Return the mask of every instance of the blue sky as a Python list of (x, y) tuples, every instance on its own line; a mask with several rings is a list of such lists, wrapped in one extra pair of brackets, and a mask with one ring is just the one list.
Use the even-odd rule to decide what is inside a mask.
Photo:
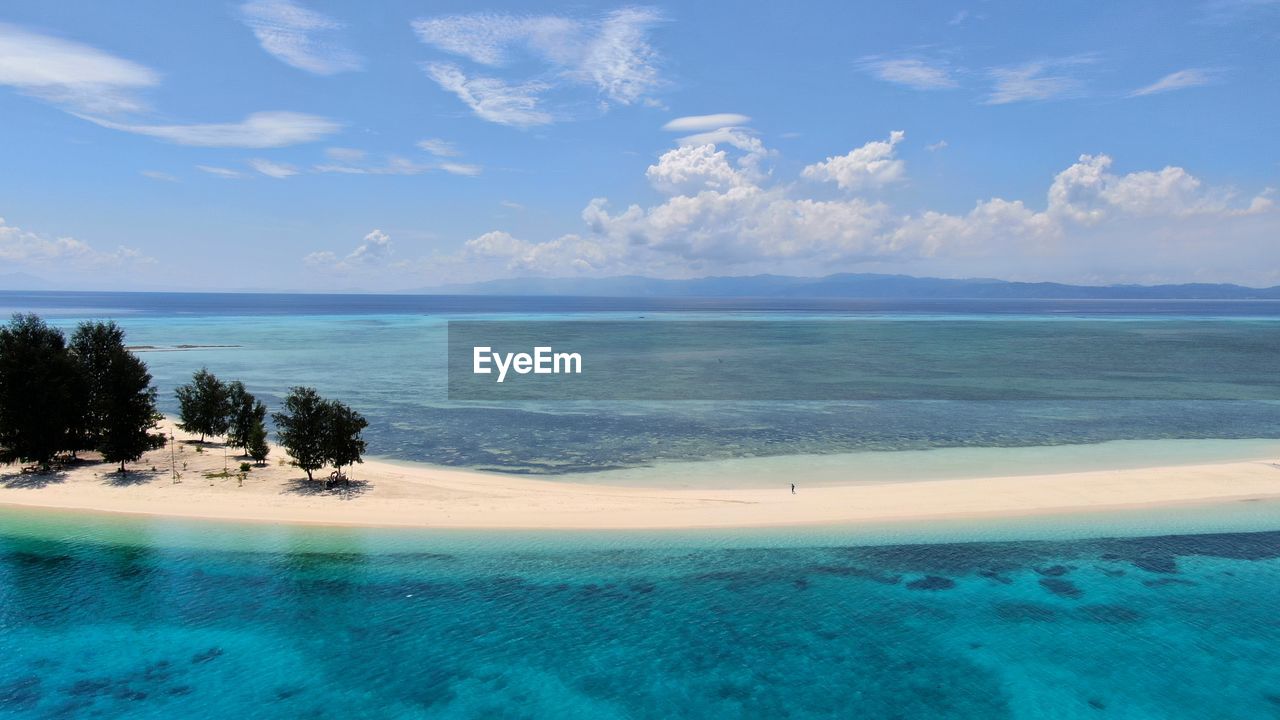
[(255, 0), (247, 3), (76, 2), (9, 4), (0, 9), (0, 273), (23, 271), (69, 287), (235, 289), (412, 288), (493, 277), (640, 274), (675, 277), (773, 272), (808, 275), (865, 271), (1081, 282), (1231, 281), (1257, 285), (1280, 284), (1280, 217), (1273, 188), (1280, 187), (1280, 3), (1264, 0), (1096, 3), (862, 3), (500, 4)]

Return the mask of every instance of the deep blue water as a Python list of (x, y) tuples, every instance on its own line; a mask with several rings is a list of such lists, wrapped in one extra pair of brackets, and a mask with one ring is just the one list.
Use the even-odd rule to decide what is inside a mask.
[(1263, 718), (1280, 716), (1280, 629), (1276, 601), (1280, 580), (1280, 533), (1182, 535), (1124, 539), (762, 548), (675, 544), (634, 548), (574, 543), (513, 549), (398, 543), (386, 548), (370, 537), (345, 537), (346, 549), (317, 549), (303, 530), (254, 531), (259, 548), (234, 550), (169, 545), (162, 530), (142, 528), (136, 537), (101, 543), (81, 533), (0, 535), (0, 718), (671, 718)]

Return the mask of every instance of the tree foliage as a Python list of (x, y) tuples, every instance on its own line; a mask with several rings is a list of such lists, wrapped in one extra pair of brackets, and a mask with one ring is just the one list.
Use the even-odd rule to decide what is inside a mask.
[(340, 401), (326, 401), (328, 421), (324, 436), (324, 454), (326, 461), (334, 466), (340, 474), (343, 467), (362, 462), (362, 455), (367, 447), (361, 433), (368, 424), (363, 416)]
[(164, 445), (164, 436), (150, 432), (161, 418), (155, 406), (156, 390), (151, 385), (152, 378), (145, 364), (125, 348), (123, 331), (113, 323), (82, 323), (71, 339), (71, 351), (83, 377), (86, 437), (90, 439), (89, 446), (98, 450), (106, 461), (120, 463), (120, 471), (125, 473), (125, 463), (135, 461), (146, 451)]
[(283, 411), (273, 415), (280, 443), (294, 460), (295, 464), (306, 472), (309, 480), (313, 480), (313, 472), (329, 464), (340, 472), (342, 467), (361, 462), (366, 445), (361, 432), (369, 425), (362, 415), (341, 402), (325, 400), (311, 387), (293, 387), (285, 398)]
[(240, 447), (248, 452), (250, 446), (251, 436), (256, 426), (264, 423), (267, 412), (266, 406), (247, 391), (243, 383), (237, 380), (227, 384), (229, 413), (228, 420), (227, 443), (234, 447)]
[(35, 462), (47, 470), (58, 451), (75, 449), (83, 443), (76, 437), (78, 428), (83, 426), (83, 413), (78, 396), (82, 387), (82, 377), (67, 350), (64, 334), (33, 314), (15, 314), (8, 324), (0, 328), (0, 462)]
[(270, 448), (267, 437), (267, 432), (264, 421), (260, 419), (254, 424), (249, 433), (248, 440), (248, 444), (246, 448), (249, 455), (257, 464), (262, 465), (265, 461), (270, 452)]
[(205, 368), (193, 373), (192, 382), (177, 388), (175, 392), (179, 403), (179, 427), (187, 432), (199, 434), (202, 442), (209, 436), (219, 436), (227, 433), (230, 423), (231, 406), (228, 386)]
[(126, 348), (123, 331), (113, 323), (89, 322), (79, 325), (68, 345), (61, 330), (50, 327), (36, 315), (15, 315), (9, 324), (0, 329), (0, 461), (31, 461), (47, 469), (58, 452), (94, 449), (100, 451), (106, 461), (124, 463), (138, 459), (146, 450), (163, 445), (163, 436), (150, 433), (160, 417), (155, 407), (155, 393), (146, 365)]
[(292, 387), (285, 399), (282, 411), (273, 414), (273, 419), (277, 427), (277, 434), (280, 444), (293, 459), (295, 464), (306, 472), (309, 481), (313, 479), (313, 472), (323, 467), (325, 463), (325, 430), (328, 420), (328, 407), (313, 387)]

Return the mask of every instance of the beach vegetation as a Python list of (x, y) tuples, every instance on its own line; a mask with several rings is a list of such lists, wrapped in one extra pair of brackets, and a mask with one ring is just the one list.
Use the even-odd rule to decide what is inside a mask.
[(283, 410), (273, 414), (279, 442), (295, 465), (306, 472), (308, 481), (313, 480), (313, 472), (325, 466), (325, 433), (328, 422), (328, 407), (313, 387), (295, 387), (290, 390), (283, 403)]
[(264, 420), (260, 419), (251, 427), (249, 434), (247, 449), (248, 455), (260, 466), (264, 465), (267, 457), (270, 451), (270, 447), (267, 438), (267, 432)]
[(72, 336), (70, 350), (80, 374), (80, 397), (82, 437), (88, 440), (83, 446), (98, 450), (105, 461), (120, 464), (121, 473), (126, 472), (125, 463), (139, 460), (146, 451), (163, 447), (165, 443), (164, 435), (152, 432), (162, 417), (156, 408), (156, 390), (152, 385), (152, 377), (145, 364), (124, 345), (124, 331), (112, 322), (87, 322), (81, 324)]
[(183, 430), (200, 436), (200, 442), (204, 442), (207, 436), (220, 436), (226, 434), (230, 425), (231, 408), (229, 387), (204, 367), (193, 374), (191, 383), (178, 387), (175, 392), (179, 403), (179, 427)]
[(266, 405), (249, 393), (241, 381), (237, 380), (227, 384), (229, 414), (228, 419), (227, 444), (248, 451), (255, 426), (264, 423), (267, 413)]
[(335, 468), (335, 476), (342, 477), (342, 468), (361, 462), (366, 446), (362, 431), (369, 425), (363, 416), (342, 402), (322, 398), (313, 387), (293, 387), (285, 398), (283, 411), (273, 414), (280, 443), (295, 465), (305, 471), (309, 482), (314, 479), (314, 472), (330, 464)]
[(76, 436), (78, 428), (83, 425), (83, 386), (81, 376), (68, 350), (63, 332), (47, 324), (36, 314), (15, 314), (8, 324), (0, 328), (0, 462), (32, 462), (47, 471), (58, 452), (71, 450), (82, 444)]

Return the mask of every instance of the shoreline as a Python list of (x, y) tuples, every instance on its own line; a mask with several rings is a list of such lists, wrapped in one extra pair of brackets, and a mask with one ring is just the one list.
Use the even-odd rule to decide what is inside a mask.
[[(222, 445), (198, 446), (180, 431), (174, 453), (183, 482), (171, 482), (169, 448), (149, 453), (135, 466), (146, 469), (121, 478), (106, 464), (87, 462), (48, 476), (18, 475), (15, 468), (0, 473), (0, 506), (24, 508), (253, 523), (347, 527), (479, 530), (674, 530), (753, 529), (923, 522), (958, 519), (1017, 518), (1082, 513), (1188, 507), (1280, 498), (1280, 463), (1258, 459), (1198, 464), (1155, 465), (1141, 468), (813, 486), (806, 488), (803, 477), (781, 477), (777, 488), (662, 488), (577, 483), (376, 460), (355, 467), (350, 495), (342, 488), (324, 490), (319, 479), (308, 485), (301, 470), (280, 463), (284, 451), (274, 446), (267, 465), (251, 469), (241, 487), (238, 477), (208, 476), (223, 469)], [(792, 496), (788, 485), (794, 478), (800, 489)], [(231, 457), (226, 464), (234, 471), (241, 460)]]

